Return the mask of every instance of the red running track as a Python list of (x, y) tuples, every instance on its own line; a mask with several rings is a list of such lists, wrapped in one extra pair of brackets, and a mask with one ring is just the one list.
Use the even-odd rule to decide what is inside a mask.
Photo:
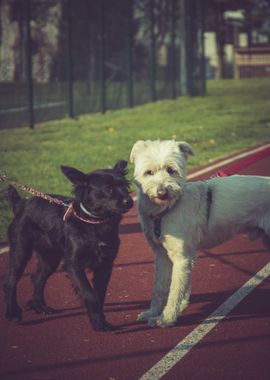
[[(206, 318), (269, 262), (270, 257), (259, 242), (251, 242), (243, 236), (239, 237), (211, 250), (198, 253), (198, 259), (193, 275), (193, 287), (191, 304), (180, 319), (176, 327), (166, 329), (150, 328), (144, 323), (136, 321), (137, 314), (149, 306), (151, 292), (153, 271), (153, 256), (145, 241), (140, 229), (134, 208), (124, 219), (121, 229), (121, 246), (107, 294), (105, 309), (108, 321), (118, 326), (119, 330), (114, 333), (98, 333), (91, 330), (84, 310), (72, 290), (69, 281), (61, 268), (48, 281), (46, 293), (47, 303), (53, 307), (64, 309), (63, 313), (51, 316), (38, 315), (31, 311), (24, 311), (22, 324), (14, 325), (5, 320), (2, 287), (7, 265), (7, 254), (0, 254), (0, 284), (1, 288), (0, 307), (0, 379), (45, 380), (79, 379), (84, 380), (132, 380), (139, 379), (157, 363), (177, 344), (196, 329)], [(262, 282), (161, 378), (167, 379), (218, 380), (270, 380), (270, 282), (269, 278)], [(270, 175), (270, 153), (266, 155), (258, 157), (246, 166), (241, 165), (241, 174)], [(20, 304), (24, 306), (31, 295), (30, 274), (36, 264), (33, 258), (20, 282), (18, 295)], [(151, 375), (147, 378), (155, 380), (160, 377)], [(229, 170), (230, 163), (221, 169)], [(213, 173), (209, 172), (204, 174), (205, 178)]]

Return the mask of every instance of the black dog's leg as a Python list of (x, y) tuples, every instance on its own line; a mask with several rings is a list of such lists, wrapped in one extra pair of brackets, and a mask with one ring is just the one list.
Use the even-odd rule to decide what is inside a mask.
[(106, 331), (111, 329), (109, 324), (105, 320), (103, 312), (102, 304), (98, 293), (90, 284), (85, 273), (85, 270), (77, 263), (73, 263), (67, 266), (67, 270), (71, 278), (75, 290), (79, 295), (85, 305), (90, 322), (94, 330), (99, 331)]
[(33, 297), (28, 303), (28, 307), (34, 310), (38, 313), (51, 314), (56, 313), (61, 311), (47, 306), (44, 298), (44, 290), (47, 280), (51, 274), (55, 272), (60, 262), (61, 258), (57, 251), (51, 250), (47, 247), (46, 251), (43, 252), (39, 251), (39, 259), (37, 271), (36, 273), (32, 275), (32, 281), (34, 286), (34, 290)]
[[(101, 304), (102, 310), (103, 310), (107, 287), (111, 276), (112, 271), (113, 263), (109, 263), (105, 269), (105, 267), (97, 269), (94, 272), (94, 278), (93, 280), (94, 288), (96, 291)], [(108, 330), (112, 330), (115, 328), (107, 322), (105, 322)]]
[(112, 265), (111, 267), (103, 268), (99, 269), (94, 271), (94, 279), (93, 281), (95, 290), (97, 291), (99, 298), (100, 301), (103, 307), (107, 288), (111, 275), (112, 269)]
[(22, 312), (21, 308), (17, 305), (17, 284), (22, 275), (27, 264), (31, 257), (32, 251), (30, 243), (25, 240), (17, 242), (10, 240), (9, 268), (8, 277), (4, 287), (6, 302), (6, 313), (5, 315), (7, 319), (13, 322), (19, 322), (22, 318)]

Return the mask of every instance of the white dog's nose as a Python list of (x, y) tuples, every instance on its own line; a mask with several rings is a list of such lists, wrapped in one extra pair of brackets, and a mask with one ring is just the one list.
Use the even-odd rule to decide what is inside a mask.
[(157, 192), (157, 195), (159, 199), (164, 200), (168, 199), (168, 197), (169, 193), (167, 189), (163, 188), (161, 190), (160, 188)]

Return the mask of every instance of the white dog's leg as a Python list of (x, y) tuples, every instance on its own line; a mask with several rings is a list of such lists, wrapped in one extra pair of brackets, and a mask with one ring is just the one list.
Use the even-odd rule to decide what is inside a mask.
[(178, 316), (181, 315), (184, 310), (188, 307), (190, 298), (191, 290), (191, 277), (190, 275), (189, 279), (186, 292), (185, 293), (179, 307)]
[(162, 313), (158, 317), (149, 319), (149, 325), (153, 326), (158, 325), (156, 326), (164, 327), (172, 325), (176, 322), (178, 316), (184, 309), (188, 304), (189, 297), (191, 289), (191, 278), (192, 264), (190, 260), (185, 258), (180, 259), (176, 256), (172, 261), (172, 272), (171, 283), (167, 303)]
[(172, 268), (172, 264), (166, 253), (167, 252), (163, 249), (156, 250), (155, 268), (154, 281), (150, 309), (143, 312), (138, 315), (138, 319), (147, 321), (151, 318), (159, 316), (166, 304), (169, 291), (171, 278)]
[[(184, 295), (183, 299), (181, 303), (179, 311), (179, 315), (186, 309), (189, 304), (190, 296), (192, 288), (192, 277), (190, 274), (189, 279), (186, 292)], [(194, 267), (195, 263), (195, 259), (190, 261), (190, 270), (192, 271)]]

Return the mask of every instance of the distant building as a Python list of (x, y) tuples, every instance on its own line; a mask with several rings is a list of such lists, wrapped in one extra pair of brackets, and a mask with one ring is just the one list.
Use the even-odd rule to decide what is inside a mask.
[[(242, 30), (243, 21), (244, 17), (241, 11), (235, 12), (225, 12), (224, 16), (227, 24), (227, 42), (224, 48), (226, 70), (225, 74), (226, 78), (263, 77), (270, 77), (270, 45), (267, 37), (255, 30), (249, 32)], [(206, 70), (206, 75), (208, 79), (215, 79), (217, 75), (218, 62), (216, 40), (214, 32), (205, 32), (204, 36), (205, 48)]]

